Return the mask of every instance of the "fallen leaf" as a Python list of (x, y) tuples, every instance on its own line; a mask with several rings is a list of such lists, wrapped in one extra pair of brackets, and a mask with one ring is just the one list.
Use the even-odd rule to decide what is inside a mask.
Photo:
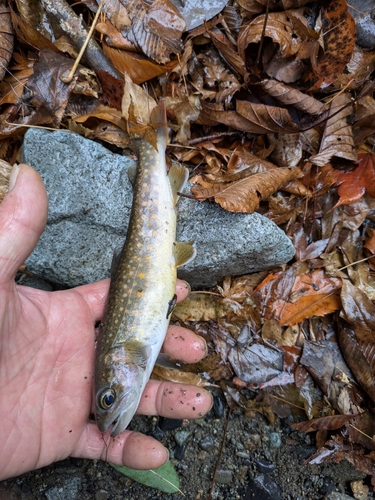
[(362, 290), (352, 285), (350, 281), (346, 279), (342, 280), (341, 299), (345, 318), (351, 325), (358, 340), (365, 342), (373, 342), (375, 347), (375, 305)]
[(327, 276), (323, 270), (316, 270), (310, 273), (306, 273), (298, 274), (298, 268), (291, 268), (288, 272), (275, 275), (271, 275), (258, 286), (255, 293), (260, 297), (267, 297), (267, 301), (262, 303), (262, 312), (265, 318), (269, 319), (273, 318), (277, 320), (280, 325), (293, 325), (301, 321), (306, 318), (310, 318), (314, 316), (323, 316), (341, 308), (341, 304), (339, 292), (342, 283), (340, 279)]
[(302, 176), (300, 169), (296, 167), (290, 168), (280, 168), (267, 171), (259, 174), (255, 174), (244, 179), (230, 183), (217, 183), (208, 188), (195, 185), (191, 190), (195, 197), (201, 201), (210, 198), (214, 198), (216, 202), (226, 210), (234, 212), (240, 212), (253, 213), (258, 206), (261, 200), (265, 199), (282, 187), (291, 180)]
[(338, 429), (344, 425), (344, 424), (353, 419), (355, 415), (332, 415), (302, 422), (291, 424), (291, 427), (300, 432), (311, 432), (321, 430), (334, 430)]
[[(311, 156), (308, 160), (316, 165), (322, 167), (328, 163), (332, 157), (344, 158), (348, 160), (356, 161), (357, 157), (354, 144), (352, 127), (347, 123), (347, 118), (352, 112), (352, 105), (346, 106), (351, 101), (351, 97), (344, 93), (337, 96), (333, 101), (330, 108), (329, 113), (330, 118), (326, 122), (318, 154)], [(337, 111), (344, 107), (341, 111)]]
[(335, 208), (341, 205), (353, 203), (361, 199), (363, 195), (367, 192), (371, 197), (375, 198), (375, 157), (373, 153), (358, 153), (358, 162), (359, 166), (350, 172), (343, 172), (336, 170), (334, 172), (336, 183), (339, 187), (338, 190), (339, 200), (334, 207)]
[(136, 470), (109, 462), (109, 464), (119, 472), (137, 482), (166, 493), (182, 493), (179, 488), (180, 484), (178, 475), (172, 463), (169, 460), (167, 463), (157, 469), (143, 470)]
[(322, 55), (318, 56), (318, 60), (314, 66), (314, 70), (318, 79), (310, 90), (314, 90), (326, 87), (337, 79), (343, 72), (346, 65), (350, 60), (356, 41), (356, 29), (354, 20), (348, 11), (348, 6), (346, 0), (330, 0), (324, 3), (321, 10), (322, 26), (322, 31), (324, 46), (324, 50)]

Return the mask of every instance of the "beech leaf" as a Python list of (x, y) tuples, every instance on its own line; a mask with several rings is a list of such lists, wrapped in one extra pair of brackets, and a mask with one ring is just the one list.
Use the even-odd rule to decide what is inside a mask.
[(291, 424), (291, 427), (298, 431), (303, 432), (310, 432), (322, 430), (335, 430), (340, 428), (346, 423), (351, 420), (356, 416), (354, 415), (334, 415), (332, 416), (328, 416), (302, 422)]
[(223, 208), (232, 212), (238, 212), (253, 213), (259, 205), (260, 201), (265, 199), (278, 190), (291, 180), (302, 176), (300, 169), (296, 167), (290, 168), (279, 168), (253, 175), (235, 182), (227, 183), (216, 183), (208, 188), (195, 185), (192, 189), (192, 192), (196, 198), (202, 201), (213, 197), (218, 204)]

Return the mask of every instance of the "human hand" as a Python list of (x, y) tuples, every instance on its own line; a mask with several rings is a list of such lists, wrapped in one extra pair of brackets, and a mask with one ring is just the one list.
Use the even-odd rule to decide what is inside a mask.
[[(47, 197), (42, 180), (35, 170), (24, 164), (12, 170), (10, 190), (0, 205), (0, 447), (0, 479), (11, 477), (71, 456), (94, 459), (105, 459), (111, 462), (141, 469), (157, 468), (168, 460), (168, 452), (162, 444), (150, 437), (127, 430), (112, 440), (108, 432), (103, 435), (89, 416), (93, 411), (92, 387), (95, 350), (94, 343), (94, 324), (102, 318), (109, 280), (62, 291), (47, 292), (14, 284), (15, 273), (34, 248), (45, 226), (47, 215)], [(208, 391), (191, 386), (150, 380), (143, 394), (137, 413), (178, 418), (194, 418), (206, 413), (211, 408), (212, 398)], [(164, 352), (185, 362), (194, 362), (203, 358), (206, 353), (205, 341), (188, 330), (170, 325), (164, 345)], [(179, 280), (176, 291), (179, 300), (183, 300), (188, 292), (187, 285)]]

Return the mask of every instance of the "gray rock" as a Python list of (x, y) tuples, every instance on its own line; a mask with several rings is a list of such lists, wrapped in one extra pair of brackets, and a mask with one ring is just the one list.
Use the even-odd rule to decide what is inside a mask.
[(215, 482), (217, 483), (224, 484), (231, 484), (233, 479), (233, 472), (229, 470), (221, 470), (219, 469), (216, 474), (215, 478)]
[(79, 492), (81, 485), (81, 479), (78, 477), (72, 477), (71, 479), (64, 481), (63, 487), (53, 487), (45, 491), (45, 495), (48, 500), (73, 500), (79, 497)]
[[(114, 154), (98, 144), (75, 134), (61, 131), (54, 132), (32, 129), (25, 134), (21, 160), (36, 168), (44, 180), (49, 198), (49, 213), (47, 226), (35, 250), (27, 261), (28, 267), (34, 273), (52, 282), (70, 286), (74, 286), (95, 281), (109, 276), (113, 250), (121, 247), (125, 238), (132, 200), (132, 191), (126, 170), (135, 162), (127, 157)], [(188, 280), (194, 288), (212, 286), (225, 275), (239, 275), (259, 271), (288, 261), (294, 256), (294, 248), (290, 240), (274, 223), (258, 214), (232, 214), (211, 203), (201, 203), (185, 198), (180, 200), (178, 207), (178, 240), (183, 241), (196, 240), (197, 258), (179, 271), (179, 277)]]
[(215, 442), (212, 436), (208, 435), (204, 437), (199, 443), (200, 448), (206, 451), (212, 451), (215, 447)]
[(365, 48), (370, 50), (375, 48), (375, 5), (373, 0), (351, 0), (348, 4), (349, 11), (355, 21), (356, 25), (357, 44)]
[(337, 492), (333, 492), (325, 498), (327, 499), (325, 500), (354, 500), (354, 497), (341, 493)]
[(186, 441), (189, 437), (191, 433), (189, 431), (185, 430), (177, 430), (174, 435), (174, 438), (176, 442), (179, 446), (182, 446)]

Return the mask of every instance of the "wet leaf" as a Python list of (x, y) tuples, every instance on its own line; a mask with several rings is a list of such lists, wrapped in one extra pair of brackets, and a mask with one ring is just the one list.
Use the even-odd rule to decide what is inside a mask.
[(314, 69), (318, 79), (314, 85), (310, 90), (324, 88), (334, 81), (343, 73), (345, 66), (350, 60), (355, 45), (356, 37), (356, 29), (354, 21), (348, 10), (348, 6), (346, 0), (330, 0), (324, 3), (321, 11), (322, 21), (322, 30), (324, 46), (323, 54), (319, 56)]
[(179, 479), (174, 467), (169, 460), (166, 464), (156, 469), (144, 470), (137, 470), (111, 463), (109, 464), (122, 474), (142, 484), (159, 490), (166, 493), (182, 493), (178, 486), (180, 486)]
[(311, 432), (319, 430), (335, 430), (340, 428), (346, 423), (354, 418), (354, 415), (334, 415), (332, 416), (323, 417), (298, 423), (290, 424), (294, 429), (301, 432)]
[(256, 292), (259, 296), (267, 296), (267, 302), (263, 303), (262, 308), (264, 317), (269, 319), (274, 318), (282, 325), (293, 325), (301, 321), (306, 318), (310, 318), (314, 316), (323, 316), (341, 308), (341, 303), (339, 293), (341, 285), (341, 280), (327, 276), (322, 270), (317, 270), (311, 273), (295, 274), (296, 270), (292, 269), (288, 272), (275, 275), (271, 275), (262, 283), (257, 287)]
[(0, 5), (0, 82), (3, 80), (6, 70), (12, 57), (13, 49), (14, 38), (12, 25), (10, 11), (8, 6), (4, 1)]
[(310, 157), (309, 161), (321, 167), (325, 165), (334, 157), (344, 158), (348, 160), (356, 161), (357, 157), (354, 145), (352, 127), (347, 123), (347, 118), (351, 113), (352, 106), (348, 106), (337, 113), (342, 107), (351, 102), (351, 97), (347, 94), (341, 94), (335, 98), (330, 107), (329, 114), (331, 116), (326, 123), (318, 154)]
[(375, 304), (369, 299), (365, 293), (358, 288), (352, 285), (349, 280), (343, 280), (342, 283), (341, 298), (343, 309), (345, 313), (345, 319), (352, 325), (357, 339), (366, 342), (375, 342)]
[(155, 365), (152, 373), (151, 378), (175, 383), (186, 384), (192, 385), (200, 387), (208, 387), (213, 385), (202, 378), (198, 374), (186, 371), (181, 371), (177, 369), (170, 369), (159, 365)]
[(244, 179), (230, 183), (217, 183), (208, 188), (193, 185), (192, 192), (198, 200), (204, 200), (210, 198), (214, 198), (216, 202), (225, 209), (234, 212), (240, 212), (253, 213), (258, 206), (261, 200), (266, 198), (282, 187), (291, 180), (302, 176), (300, 169), (296, 167), (291, 168), (280, 168), (253, 175)]
[(364, 390), (373, 401), (375, 398), (375, 342), (360, 341), (356, 336), (355, 328), (348, 323), (343, 321), (338, 322), (339, 341), (340, 347), (344, 357), (353, 374)]
[(336, 185), (339, 185), (338, 192), (340, 198), (335, 207), (345, 204), (349, 204), (358, 201), (367, 192), (371, 197), (375, 198), (375, 157), (373, 153), (360, 153), (358, 156), (358, 162), (359, 166), (350, 172), (343, 172), (335, 170), (334, 173), (336, 180)]
[[(246, 56), (245, 51), (249, 44), (260, 42), (262, 36), (271, 38), (273, 41), (279, 45), (280, 51), (283, 57), (287, 57), (296, 54), (301, 40), (293, 31), (293, 28), (289, 18), (287, 12), (271, 12), (266, 20), (265, 15), (259, 15), (251, 22), (250, 22), (240, 34), (238, 40), (238, 49), (243, 60), (246, 60)], [(265, 25), (265, 30), (263, 31)]]

